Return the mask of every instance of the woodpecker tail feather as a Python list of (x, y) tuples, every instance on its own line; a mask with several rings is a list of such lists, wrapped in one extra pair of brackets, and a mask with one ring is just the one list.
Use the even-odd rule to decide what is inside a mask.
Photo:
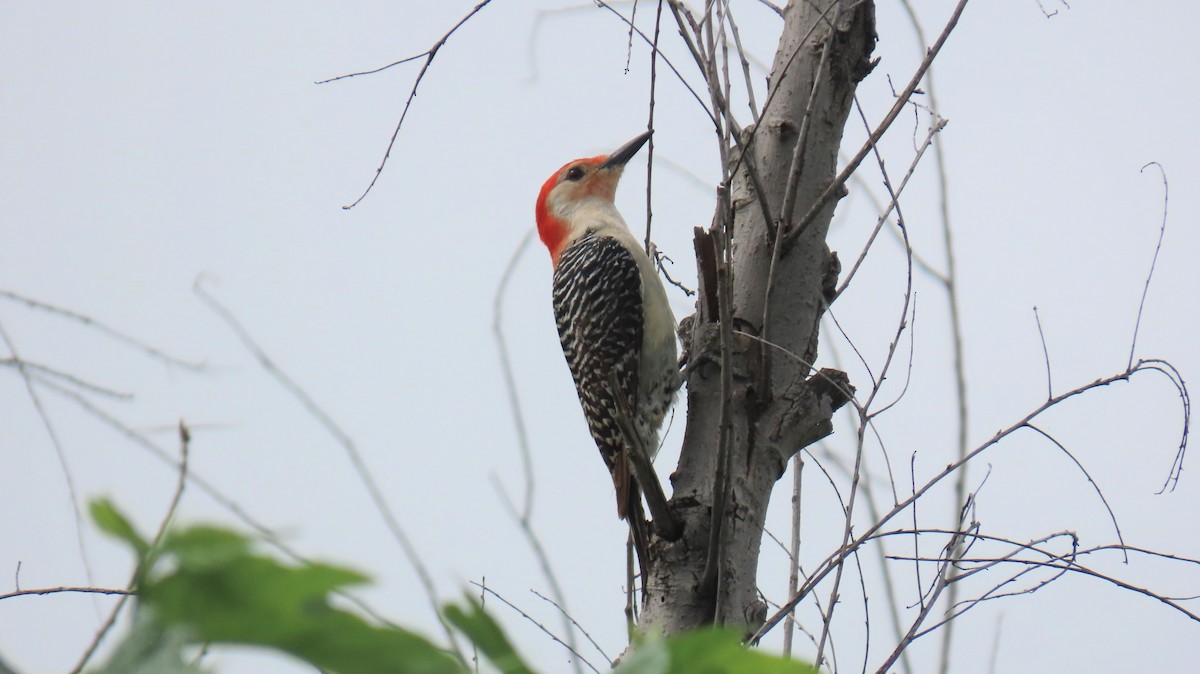
[(631, 502), (637, 502), (640, 506), (640, 494), (638, 490), (636, 481), (631, 471), (630, 463), (624, 449), (617, 452), (613, 458), (610, 468), (616, 494), (617, 514), (620, 519), (627, 519), (629, 515)]
[(627, 519), (641, 578), (641, 593), (644, 598), (647, 593), (647, 586), (649, 571), (648, 543), (646, 521), (641, 499), (641, 494), (636, 482), (630, 479), (629, 499), (626, 505), (627, 511)]
[(613, 454), (610, 469), (616, 493), (617, 513), (619, 518), (627, 521), (632, 539), (642, 581), (643, 593), (645, 593), (645, 584), (649, 569), (648, 545), (646, 519), (640, 487), (631, 469), (629, 460), (623, 450)]

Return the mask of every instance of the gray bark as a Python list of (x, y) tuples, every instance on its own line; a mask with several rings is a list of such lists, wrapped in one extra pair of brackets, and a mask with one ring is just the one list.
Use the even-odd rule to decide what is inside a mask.
[[(849, 385), (843, 373), (827, 370), (815, 374), (809, 365), (816, 360), (818, 327), (838, 264), (824, 242), (837, 200), (831, 198), (780, 251), (771, 272), (779, 225), (790, 232), (835, 179), (838, 151), (856, 85), (870, 70), (875, 37), (873, 3), (866, 0), (792, 0), (785, 10), (783, 31), (769, 83), (770, 97), (757, 127), (741, 130), (741, 145), (749, 161), (737, 162), (731, 185), (710, 231), (696, 233), (701, 280), (696, 313), (680, 330), (688, 356), (688, 418), (680, 464), (671, 477), (674, 493), (669, 505), (683, 526), (675, 540), (653, 537), (642, 619), (669, 634), (716, 622), (754, 631), (764, 620), (766, 608), (758, 599), (756, 580), (761, 539), (770, 494), (792, 454), (831, 432), (831, 414), (844, 403)], [(720, 540), (712, 563), (709, 553), (714, 510), (719, 512)], [(790, 175), (796, 175), (794, 207), (784, 208)], [(764, 339), (791, 353), (762, 345)], [(724, 472), (727, 489), (715, 481)], [(727, 455), (720, 452), (724, 436)]]

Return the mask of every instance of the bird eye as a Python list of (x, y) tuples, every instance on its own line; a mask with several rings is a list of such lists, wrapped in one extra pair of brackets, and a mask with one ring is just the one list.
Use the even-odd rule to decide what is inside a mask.
[(576, 165), (568, 170), (565, 176), (566, 180), (571, 181), (580, 181), (584, 176), (584, 169)]

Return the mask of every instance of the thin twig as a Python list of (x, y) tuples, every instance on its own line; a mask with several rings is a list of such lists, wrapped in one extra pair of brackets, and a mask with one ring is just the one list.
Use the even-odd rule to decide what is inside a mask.
[(631, 65), (633, 42), (633, 30), (632, 26), (635, 25), (638, 5), (638, 0), (633, 0), (632, 9), (630, 19), (630, 28), (627, 35), (626, 56), (626, 61), (624, 71), (625, 75), (629, 74)]
[[(946, 120), (938, 118), (931, 125), (924, 141), (919, 147), (914, 157), (895, 191), (896, 200), (890, 198), (886, 206), (882, 211), (871, 233), (855, 261), (835, 292), (834, 301), (845, 291), (861, 267), (865, 260), (884, 224), (888, 222), (888, 218), (896, 207), (898, 198), (903, 193), (927, 149), (933, 145), (935, 137), (946, 126)], [(914, 261), (928, 270), (940, 281), (945, 278), (926, 264), (917, 260), (917, 256), (913, 255)], [(897, 227), (901, 244), (906, 246), (904, 232)]]
[(1000, 644), (1004, 615), (1002, 612), (998, 615), (997, 619), (989, 661), (989, 667), (988, 674), (996, 674), (999, 657)]
[(783, 9), (767, 0), (758, 0), (759, 4), (767, 7), (773, 11), (777, 15), (782, 18), (783, 16)]
[[(906, 287), (902, 312), (895, 336), (889, 346), (884, 364), (880, 371), (879, 379), (873, 387), (867, 401), (863, 407), (865, 411), (869, 407), (880, 390), (890, 368), (902, 335), (908, 326), (907, 319), (910, 303), (912, 307), (912, 315), (915, 322), (915, 295), (913, 289), (913, 260), (912, 247), (899, 202), (899, 194), (915, 167), (915, 161), (919, 159), (919, 155), (911, 166), (899, 189), (893, 187), (884, 160), (876, 146), (872, 151), (877, 162), (884, 186), (889, 196), (889, 210), (894, 209), (897, 215), (897, 226), (901, 234), (905, 252), (906, 270)], [(897, 403), (907, 391), (911, 375), (915, 339), (910, 335), (909, 375), (899, 396), (892, 402), (871, 413), (871, 417), (879, 416)], [(856, 95), (853, 101), (865, 128), (870, 129), (865, 114)], [(944, 126), (944, 120), (932, 125), (926, 143)]]
[(1182, 410), (1182, 426), (1178, 448), (1163, 485), (1157, 493), (1161, 494), (1169, 490), (1173, 491), (1182, 475), (1183, 463), (1188, 442), (1191, 416), (1190, 395), (1185, 383), (1177, 369), (1171, 363), (1158, 359), (1142, 359), (1137, 362), (1137, 367), (1144, 367), (1158, 371), (1166, 376), (1176, 388), (1181, 400)]
[(672, 277), (664, 264), (664, 261), (669, 262), (674, 266), (674, 260), (669, 256), (654, 248), (653, 253), (653, 260), (659, 272), (668, 283), (682, 291), (687, 297), (693, 297), (696, 291), (686, 286), (681, 282)]
[(1144, 372), (1158, 372), (1167, 376), (1182, 390), (1186, 390), (1171, 372), (1160, 367), (1161, 361), (1147, 361), (1137, 362), (1132, 369), (1102, 378), (1060, 394), (1040, 404), (1020, 420), (996, 433), (993, 437), (972, 449), (962, 458), (949, 464), (902, 501), (898, 503), (886, 514), (868, 527), (848, 544), (840, 547), (822, 562), (798, 591), (781, 609), (766, 620), (762, 626), (748, 641), (754, 644), (786, 617), (788, 611), (795, 607), (807, 594), (853, 552), (881, 530), (891, 520), (912, 505), (943, 480), (979, 455), (1030, 423), (1049, 409), (1070, 399), (1115, 383), (1130, 381), (1134, 375)]
[[(903, 215), (898, 198), (881, 155), (877, 147), (872, 147), (883, 179), (883, 183), (896, 210), (898, 225), (905, 236), (906, 266), (906, 286), (902, 311), (895, 335), (887, 350), (885, 361), (880, 373), (879, 381), (874, 385), (861, 409), (854, 469), (852, 473), (851, 489), (847, 503), (847, 513), (843, 530), (842, 546), (846, 546), (853, 537), (852, 518), (862, 472), (863, 457), (865, 453), (864, 440), (865, 429), (871, 420), (888, 409), (889, 405), (876, 412), (869, 412), (876, 397), (882, 389), (882, 385), (893, 362), (902, 334), (906, 331), (909, 307), (913, 299), (913, 263)], [(828, 634), (833, 611), (839, 594), (844, 565), (838, 562), (830, 593), (829, 608), (819, 642), (816, 661), (820, 664), (824, 645)], [(856, 107), (865, 126), (869, 126), (861, 107), (855, 98)]]
[(1131, 367), (1133, 362), (1138, 334), (1151, 280), (1155, 270), (1159, 253), (1164, 239), (1167, 221), (1169, 198), (1169, 186), (1166, 174), (1161, 164), (1157, 162), (1150, 162), (1143, 166), (1139, 172), (1144, 172), (1147, 167), (1154, 166), (1159, 169), (1163, 184), (1163, 201), (1162, 216), (1159, 235), (1150, 267), (1148, 272), (1139, 304), (1132, 338), (1129, 358), (1127, 367)]
[(534, 618), (493, 590), (473, 581), (470, 581), (473, 586), (480, 587), (481, 591), (491, 595), (516, 612), (539, 629), (554, 641), (559, 644), (580, 661), (588, 666), (591, 670), (597, 674), (601, 674), (599, 670), (589, 661), (576, 650), (570, 646)]
[[(961, 458), (968, 450), (969, 420), (965, 368), (965, 355), (958, 289), (957, 266), (949, 208), (948, 174), (942, 138), (937, 138), (934, 145), (935, 163), (938, 178), (939, 210), (942, 229), (943, 250), (946, 261), (946, 273), (941, 280), (947, 295), (953, 350), (957, 411), (957, 438), (956, 455)], [(948, 674), (953, 628), (952, 624), (946, 631), (940, 649), (938, 674)], [(923, 45), (927, 42), (923, 27), (910, 0), (901, 0), (919, 42)], [(925, 91), (930, 104), (929, 113), (937, 116), (933, 111), (939, 106), (934, 74), (931, 64), (926, 76)], [(965, 469), (957, 475), (954, 487), (954, 503), (956, 507), (964, 502), (969, 470)], [(958, 599), (958, 585), (952, 585), (947, 594), (947, 602), (952, 606)]]
[(871, 414), (873, 418), (881, 415), (899, 403), (906, 396), (912, 381), (912, 373), (915, 360), (916, 324), (918, 302), (917, 293), (912, 291), (911, 313), (907, 323), (909, 336), (908, 338), (909, 346), (907, 365), (904, 382), (901, 390), (891, 402), (881, 406)]
[(119, 391), (87, 381), (69, 373), (30, 361), (16, 358), (0, 359), (0, 366), (9, 366), (27, 371), (35, 381), (40, 381), (44, 378), (52, 378), (73, 386), (90, 393), (114, 399), (127, 401), (133, 399), (133, 394)]
[[(853, 512), (862, 475), (865, 450), (864, 438), (865, 428), (871, 417), (867, 413), (870, 401), (859, 408), (860, 421), (857, 435), (854, 465), (851, 475), (851, 485), (850, 492), (845, 504), (844, 523), (840, 549), (846, 549), (853, 536)], [(815, 661), (819, 667), (822, 663), (825, 645), (830, 638), (830, 628), (834, 610), (838, 602), (840, 585), (844, 570), (844, 555), (835, 566), (835, 575), (829, 595), (828, 610), (823, 616), (822, 630), (818, 642)], [(871, 392), (872, 398), (879, 389), (878, 384)]]
[(28, 307), (49, 313), (79, 323), (147, 354), (169, 365), (195, 371), (203, 371), (207, 365), (203, 362), (191, 362), (170, 355), (89, 316), (37, 300), (6, 290), (0, 289), (0, 297), (24, 304)]
[[(881, 672), (887, 672), (900, 656), (918, 636), (918, 631), (920, 627), (928, 617), (942, 591), (952, 583), (947, 570), (953, 566), (948, 561), (944, 566), (943, 572), (937, 574), (932, 590), (929, 594), (928, 598), (912, 622), (908, 631), (877, 670)], [(947, 549), (952, 545), (957, 545), (958, 535), (952, 537)]]
[[(964, 601), (945, 617), (943, 621), (916, 634), (914, 638), (927, 634), (954, 620), (985, 601), (1029, 594), (1068, 573), (1076, 573), (1105, 581), (1118, 587), (1156, 600), (1181, 613), (1193, 621), (1200, 622), (1200, 615), (1183, 606), (1179, 600), (1130, 583), (1082, 565), (1079, 560), (1084, 557), (1108, 551), (1134, 552), (1200, 566), (1200, 560), (1167, 555), (1130, 546), (1108, 545), (1082, 550), (1077, 549), (1077, 536), (1070, 532), (1063, 532), (1026, 544), (995, 537), (979, 537), (1004, 542), (1017, 547), (1013, 552), (999, 557), (962, 560), (968, 563), (980, 564), (971, 574), (1003, 564), (1023, 565), (1027, 568), (994, 586), (980, 597)], [(997, 591), (1029, 572), (1043, 569), (1055, 571), (1050, 579), (1040, 581), (1032, 587), (1005, 592)], [(1059, 554), (1038, 547), (1054, 537), (1070, 536), (1073, 548), (1066, 553)], [(1025, 550), (1046, 557), (1046, 560), (1032, 560), (1015, 556)], [(922, 558), (917, 561), (941, 563), (945, 558)]]
[(498, 479), (494, 474), (492, 477), (493, 485), (509, 513), (516, 521), (528, 544), (538, 561), (539, 566), (544, 577), (550, 586), (551, 592), (557, 600), (556, 606), (559, 606), (564, 618), (563, 626), (569, 645), (573, 649), (578, 649), (574, 634), (568, 621), (575, 623), (561, 606), (565, 604), (565, 597), (549, 559), (539, 538), (533, 530), (531, 521), (519, 516)]
[(176, 485), (171, 500), (147, 551), (138, 561), (127, 584), (127, 590), (119, 599), (70, 674), (79, 674), (94, 654), (107, 634), (111, 631), (130, 596), (134, 596), (144, 576), (152, 571), (162, 541), (179, 505), (188, 477), (190, 435), (184, 422), (180, 420), (178, 427), (180, 446), (179, 470)]
[[(662, 8), (663, 0), (658, 1), (653, 40), (651, 44), (650, 73), (647, 128), (647, 132), (653, 132), (656, 95), (657, 65), (659, 54), (658, 44), (660, 33)], [(644, 244), (647, 255), (651, 255), (651, 237), (653, 210), (652, 205), (652, 185), (655, 142), (652, 134), (649, 139), (647, 150), (646, 205), (646, 220)], [(630, 25), (630, 41), (632, 41), (633, 23), (631, 20)], [(661, 261), (658, 268), (662, 269)]]
[[(1042, 1), (1043, 0), (1036, 0), (1039, 8), (1042, 12), (1045, 18), (1049, 19), (1059, 14), (1059, 10), (1047, 11)], [(1059, 0), (1059, 2), (1069, 10), (1071, 6), (1064, 0)]]
[[(898, 589), (892, 573), (891, 566), (885, 563), (887, 553), (885, 541), (881, 540), (875, 549), (880, 563), (884, 592), (889, 612), (890, 623), (894, 637), (898, 642), (902, 637), (902, 630)], [(887, 446), (873, 420), (870, 424), (884, 461), (887, 473), (887, 483), (889, 485), (893, 504), (899, 500), (895, 478)], [(863, 480), (863, 493), (865, 497), (870, 521), (878, 520), (881, 514), (872, 480)], [(829, 349), (832, 366), (839, 371), (844, 370), (840, 353), (835, 344), (831, 344)], [(857, 435), (857, 424), (859, 419), (853, 405), (844, 406), (847, 419)], [(902, 672), (909, 673), (914, 671), (907, 650), (901, 654), (900, 667)], [(842, 469), (848, 477), (850, 472), (833, 454), (834, 465)], [(914, 528), (917, 508), (915, 503), (912, 509), (914, 519)], [(864, 460), (864, 472), (868, 470)], [(918, 575), (921, 568), (917, 565)], [(911, 470), (909, 475), (915, 475)]]
[(525, 422), (516, 385), (516, 381), (504, 332), (502, 314), (504, 300), (509, 283), (518, 263), (532, 240), (534, 231), (529, 229), (511, 255), (494, 294), (492, 308), (492, 331), (500, 356), (501, 370), (517, 436), (518, 447), (520, 454), (525, 482), (523, 506), (518, 518), (521, 523), (527, 522), (532, 514), (534, 489), (534, 477), (533, 464)]
[[(500, 355), (501, 367), (516, 432), (525, 478), (523, 509), (518, 513), (498, 479), (493, 476), (493, 483), (510, 514), (517, 523), (537, 559), (552, 592), (559, 602), (565, 604), (565, 598), (549, 560), (532, 526), (532, 513), (535, 484), (531, 452), (519, 395), (503, 328), (502, 309), (509, 282), (519, 261), (532, 239), (534, 230), (530, 229), (513, 252), (498, 284), (493, 301), (493, 333)], [(572, 648), (576, 646), (570, 626), (563, 624)]]
[(25, 386), (28, 395), (45, 429), (61, 468), (74, 521), (77, 547), (88, 584), (93, 585), (93, 574), (83, 533), (83, 519), (79, 504), (78, 493), (72, 473), (68, 464), (64, 447), (34, 384), (34, 378), (28, 370), (8, 332), (0, 324), (0, 339), (5, 345)]
[(538, 597), (554, 606), (591, 644), (600, 655), (608, 662), (612, 662), (613, 660), (594, 639), (587, 630), (580, 625), (560, 603), (543, 595), (535, 590), (529, 590)]
[(306, 411), (340, 444), (393, 538), (400, 546), (408, 562), (417, 574), (431, 608), (442, 627), (450, 647), (462, 663), (466, 663), (466, 659), (461, 650), (454, 632), (442, 614), (433, 581), (418, 552), (401, 526), (352, 438), (295, 382), (281, 369), (227, 308), (206, 291), (198, 280), (193, 290), (225, 324), (231, 329), (268, 375), (297, 400)]
[[(700, 106), (707, 116), (716, 124), (716, 118), (696, 91), (666, 55), (659, 53), (659, 57), (663, 60), (675, 75), (677, 79), (692, 96)], [(654, 41), (638, 28), (627, 18), (614, 8), (602, 0), (595, 0), (597, 6), (607, 9), (624, 22), (648, 44), (653, 45)]]
[[(854, 189), (850, 190), (850, 198), (860, 195), (865, 196), (876, 211), (882, 213), (886, 207), (881, 199), (872, 191), (870, 183), (858, 173), (851, 175), (850, 181)], [(928, 260), (921, 255), (914, 249), (913, 260), (919, 270), (940, 283), (945, 284), (945, 276)], [(893, 225), (889, 230), (895, 241), (903, 247), (903, 236), (891, 220), (887, 218), (887, 224)]]
[[(486, 607), (486, 575), (481, 576), (479, 600), (480, 606), (482, 608)], [(478, 652), (478, 644), (472, 641), (472, 661), (474, 666), (475, 674), (479, 674), (479, 666), (480, 664)]]
[[(1115, 514), (1099, 486), (1083, 465), (1057, 438), (1032, 423), (1027, 425), (1027, 427), (1043, 436), (1052, 443), (1072, 461), (1088, 481), (1100, 499), (1113, 525), (1118, 542), (1124, 547), (1125, 541)], [(1126, 555), (1125, 564), (1129, 561)]]
[[(799, 569), (799, 556), (801, 541), (801, 500), (803, 481), (803, 471), (804, 463), (801, 451), (792, 458), (793, 476), (793, 491), (791, 499), (791, 532), (789, 556), (788, 596), (793, 596), (798, 589)], [(783, 639), (783, 653), (785, 657), (791, 657), (793, 636), (796, 623), (794, 609), (788, 616)]]
[(44, 595), (63, 593), (101, 594), (106, 595), (125, 595), (130, 594), (130, 590), (126, 589), (95, 587), (76, 587), (60, 586), (62, 587), (19, 590), (4, 594), (0, 594), (0, 601), (7, 599), (24, 596)]
[[(283, 541), (275, 532), (251, 515), (235, 501), (218, 488), (211, 481), (189, 468), (187, 478), (192, 485), (225, 509), (266, 543), (280, 552), (292, 561), (303, 564), (314, 563)], [(42, 384), (52, 392), (65, 398), (134, 444), (144, 449), (175, 471), (180, 470), (181, 464), (142, 433), (134, 429), (96, 405), (75, 391), (47, 381)], [(347, 600), (380, 624), (392, 627), (398, 627), (357, 595), (343, 590), (338, 590), (334, 593)]]
[(851, 175), (875, 146), (900, 113), (918, 87), (923, 77), (956, 25), (969, 0), (960, 0), (935, 44), (931, 47), (907, 86), (897, 99), (893, 106), (860, 149), (831, 183), (813, 203), (809, 210), (789, 231), (786, 237), (787, 242), (793, 241), (801, 235), (834, 195), (838, 193)]
[(357, 76), (376, 73), (396, 65), (425, 57), (425, 61), (417, 75), (396, 125), (390, 138), (384, 155), (367, 187), (352, 203), (342, 206), (343, 210), (350, 210), (363, 200), (376, 184), (390, 156), (420, 84), (441, 47), (445, 44), (449, 37), (476, 14), (491, 2), (491, 0), (483, 0), (452, 27), (425, 52), (370, 71), (357, 72), (317, 82), (317, 85)]
[(1037, 306), (1033, 306), (1033, 311), (1044, 356), (1044, 362), (1046, 370), (1047, 386), (1047, 398), (1053, 397), (1052, 371), (1045, 337)]
[(744, 82), (747, 92), (747, 103), (752, 117), (757, 118), (759, 114), (755, 98), (753, 83), (750, 71), (750, 64), (745, 50), (742, 43), (739, 30), (732, 13), (729, 0), (724, 0), (724, 12), (732, 35), (742, 68)]

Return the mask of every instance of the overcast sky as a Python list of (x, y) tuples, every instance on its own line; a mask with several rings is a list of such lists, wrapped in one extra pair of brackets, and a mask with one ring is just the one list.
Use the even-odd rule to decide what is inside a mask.
[[(375, 171), (421, 62), (319, 87), (313, 82), (423, 52), (474, 4), (472, 2), (4, 3), (0, 16), (0, 289), (74, 311), (207, 369), (202, 374), (168, 364), (79, 323), (0, 297), (0, 324), (20, 356), (134, 397), (88, 399), (173, 455), (179, 418), (192, 426), (191, 467), (230, 500), (304, 554), (362, 569), (378, 581), (364, 596), (382, 614), (437, 636), (428, 602), (339, 444), (257, 361), (192, 289), (198, 283), (228, 308), (278, 364), (352, 437), (447, 600), (480, 580), (557, 631), (558, 615), (532, 593), (549, 588), (494, 485), (521, 501), (524, 475), (492, 329), (493, 299), (507, 264), (532, 225), (537, 188), (564, 161), (613, 149), (645, 128), (649, 68), (639, 45), (626, 72), (626, 34), (617, 18), (586, 3), (495, 2), (449, 39), (429, 70), (381, 180), (360, 206), (345, 212)], [(1056, 394), (1125, 369), (1139, 302), (1162, 222), (1163, 188), (1157, 161), (1171, 180), (1168, 225), (1134, 355), (1169, 359), (1188, 381), (1197, 381), (1200, 142), (1195, 131), (1196, 79), (1190, 51), (1200, 12), (1191, 2), (1065, 3), (1029, 0), (975, 0), (935, 66), (960, 280), (973, 447), (1020, 419), (1046, 398), (1046, 368), (1032, 308), (1038, 306)], [(548, 256), (535, 241), (516, 262), (502, 317), (535, 463), (533, 519), (576, 619), (614, 656), (623, 647), (623, 525), (613, 517), (611, 486), (584, 425), (552, 323)], [(988, 602), (959, 621), (953, 671), (1047, 672), (1186, 671), (1200, 660), (1200, 625), (1149, 598), (1073, 575), (1028, 596)], [(1088, 470), (1114, 510), (1127, 544), (1200, 558), (1200, 487), (1189, 470), (1173, 492), (1157, 495), (1170, 470), (1182, 424), (1179, 396), (1165, 378), (1146, 374), (1070, 402), (1040, 421)], [(0, 590), (87, 584), (122, 586), (131, 570), (129, 554), (83, 523), (85, 571), (65, 470), (20, 376), (0, 369)], [(1027, 431), (986, 452), (970, 472), (982, 532), (1024, 541), (1073, 530), (1084, 548), (1116, 541), (1112, 523), (1088, 480), (1052, 443)], [(953, 460), (955, 412), (946, 301), (936, 284), (918, 274), (909, 389), (878, 425), (902, 495)], [(106, 494), (151, 532), (170, 501), (176, 477), (168, 465), (52, 389), (37, 389), (60, 446), (78, 503)], [(656, 124), (655, 238), (690, 285), (690, 228), (710, 222), (718, 164), (711, 131), (696, 104), (660, 67)], [(76, 594), (0, 601), (0, 656), (23, 673), (67, 671), (82, 653), (112, 602)], [(871, 368), (881, 365), (901, 312), (905, 280), (901, 250), (886, 233), (834, 313)], [(858, 91), (867, 119), (876, 124), (919, 61), (923, 50), (895, 2), (880, 2), (876, 70)], [(923, 163), (901, 202), (916, 252), (942, 269), (934, 163)], [(812, 567), (837, 546), (842, 518), (829, 484), (814, 470), (806, 474), (804, 563)], [(1198, 567), (1109, 556), (1088, 563), (1174, 597), (1200, 595)], [(829, 243), (847, 262), (858, 254), (878, 214), (859, 187), (840, 205)], [(858, 671), (863, 660), (861, 591), (857, 579), (845, 585), (834, 632), (839, 670)], [(781, 22), (757, 2), (734, 2), (744, 43), (761, 63), (772, 58)], [(546, 671), (566, 671), (564, 654), (532, 625), (491, 601), (515, 641)], [(873, 631), (868, 661), (873, 669), (892, 647), (877, 559), (864, 555)], [(928, 120), (905, 114), (883, 148), (893, 179), (907, 167)], [(184, 494), (180, 518), (249, 527), (194, 484)], [(212, 657), (219, 672), (301, 672), (299, 665), (243, 652)], [(645, 164), (633, 163), (617, 200), (636, 230), (643, 226)], [(842, 364), (862, 391), (870, 380), (843, 337), (828, 329), (820, 365)], [(854, 432), (845, 425), (817, 452), (844, 491), (849, 481), (834, 466), (853, 461)], [(786, 558), (765, 542), (759, 584), (772, 601), (785, 599)], [(949, 490), (939, 490), (919, 511), (926, 527), (951, 524)], [(893, 562), (903, 607), (918, 602), (911, 562)], [(918, 2), (931, 41), (955, 3)], [(768, 528), (786, 537), (788, 475), (781, 483)], [(667, 53), (694, 84), (697, 75), (669, 27), (662, 29)], [(866, 459), (880, 499), (890, 499), (878, 443)], [(935, 662), (937, 639), (929, 636), (911, 649), (918, 672)], [(683, 428), (681, 407), (658, 468), (668, 475)], [(866, 134), (852, 114), (845, 147), (854, 152)], [(970, 598), (1003, 578), (998, 570), (962, 591)], [(902, 389), (907, 358), (885, 389), (893, 398)], [(676, 315), (691, 313), (688, 297), (671, 290)], [(819, 631), (816, 610), (808, 603), (800, 621)], [(652, 27), (652, 4), (642, 3), (638, 24)], [(878, 192), (878, 170), (867, 166), (863, 175)]]

